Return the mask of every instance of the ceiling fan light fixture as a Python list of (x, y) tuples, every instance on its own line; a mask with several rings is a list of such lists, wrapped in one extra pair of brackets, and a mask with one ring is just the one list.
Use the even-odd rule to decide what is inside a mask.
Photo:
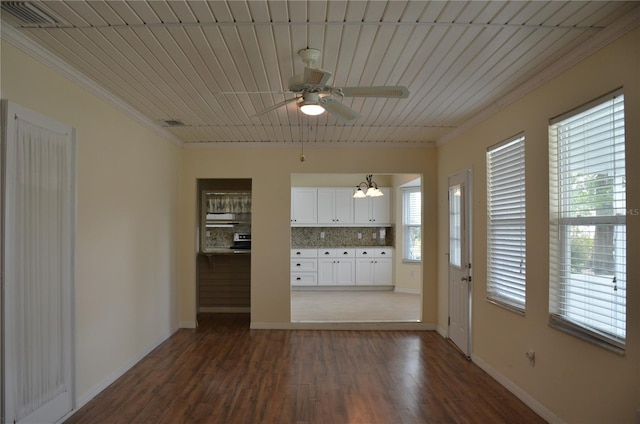
[(304, 102), (299, 103), (299, 107), (302, 113), (313, 116), (319, 115), (325, 112), (324, 108), (318, 104), (308, 104)]
[(319, 97), (317, 93), (305, 93), (302, 99), (298, 104), (298, 106), (302, 113), (313, 116), (319, 115), (325, 112), (325, 109), (320, 105), (319, 101)]

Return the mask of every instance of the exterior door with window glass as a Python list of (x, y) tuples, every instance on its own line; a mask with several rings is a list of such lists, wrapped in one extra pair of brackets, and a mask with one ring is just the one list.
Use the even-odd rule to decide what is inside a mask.
[(468, 189), (470, 178), (470, 171), (465, 171), (450, 177), (448, 191), (449, 213), (449, 318), (449, 337), (453, 342), (466, 356), (470, 356), (470, 327), (471, 295), (470, 256), (469, 252), (470, 238), (470, 206)]
[(2, 422), (17, 424), (52, 423), (59, 420), (72, 410), (74, 397), (73, 328), (73, 294), (75, 202), (75, 136), (73, 128), (4, 100), (2, 106), (2, 138), (5, 156), (2, 165), (4, 170), (2, 219), (4, 249), (2, 253), (3, 279), (2, 320), (4, 375)]

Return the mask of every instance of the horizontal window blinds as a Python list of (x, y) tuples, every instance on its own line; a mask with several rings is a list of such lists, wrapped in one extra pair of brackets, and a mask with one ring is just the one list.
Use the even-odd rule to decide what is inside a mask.
[(488, 299), (524, 313), (526, 293), (526, 224), (524, 142), (524, 137), (522, 136), (489, 149), (487, 153), (487, 192), (488, 210), (487, 295)]
[(551, 323), (620, 348), (624, 347), (626, 333), (626, 207), (624, 98), (621, 92), (616, 92), (587, 109), (551, 122), (550, 129), (550, 286), (549, 300)]
[(414, 188), (404, 189), (403, 194), (403, 217), (404, 239), (404, 248), (403, 259), (410, 261), (421, 261), (421, 211), (422, 207), (421, 190), (418, 186)]

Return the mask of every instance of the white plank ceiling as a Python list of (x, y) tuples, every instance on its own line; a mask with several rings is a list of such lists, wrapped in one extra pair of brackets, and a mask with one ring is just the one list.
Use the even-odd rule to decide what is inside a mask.
[[(637, 1), (335, 1), (118, 1), (48, 1), (32, 2), (60, 22), (53, 26), (24, 24), (3, 12), (3, 24), (12, 26), (132, 108), (185, 143), (262, 142), (350, 142), (435, 143), (524, 84), (632, 13), (637, 16)], [(294, 103), (256, 117), (252, 115), (295, 95), (288, 92), (288, 79), (305, 68), (297, 52), (306, 47), (323, 51), (318, 67), (334, 72), (329, 84), (337, 86), (405, 85), (411, 93), (407, 99), (345, 98), (339, 100), (362, 115), (358, 120), (346, 124), (327, 113), (315, 118), (301, 114)], [(180, 120), (184, 126), (170, 126), (166, 121)]]

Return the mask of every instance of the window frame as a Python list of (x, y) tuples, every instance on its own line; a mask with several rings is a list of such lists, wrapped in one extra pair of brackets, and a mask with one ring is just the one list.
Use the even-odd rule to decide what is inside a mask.
[[(422, 202), (422, 191), (420, 186), (414, 187), (402, 187), (402, 220), (403, 244), (402, 261), (406, 263), (415, 263), (417, 264), (422, 263), (422, 211), (423, 207)], [(407, 204), (408, 200), (412, 193), (417, 193), (420, 197), (420, 215), (417, 224), (413, 223), (414, 224), (407, 223), (408, 214), (411, 212), (407, 212)], [(411, 231), (416, 228), (419, 230), (421, 242), (420, 249), (420, 258), (418, 259), (411, 258), (410, 252), (412, 247), (411, 238)]]
[[(626, 176), (626, 146), (624, 118), (624, 93), (619, 89), (549, 121), (549, 204), (550, 208), (549, 231), (550, 238), (549, 273), (549, 325), (555, 328), (618, 353), (624, 354), (626, 341), (627, 298), (626, 291), (626, 187), (620, 192), (615, 189), (624, 186), (622, 182)], [(588, 153), (561, 156), (560, 148), (573, 149), (579, 142), (570, 140), (567, 145), (561, 143), (557, 128), (570, 120), (587, 113), (595, 114), (598, 108), (608, 107), (610, 102), (612, 110), (606, 117), (611, 121), (611, 133), (605, 141), (611, 151), (609, 155), (598, 153), (598, 158), (607, 157), (606, 161), (599, 162), (591, 167), (608, 163), (624, 162), (621, 175), (619, 165), (603, 169), (609, 173), (603, 175), (612, 180), (611, 187), (612, 193), (622, 194), (623, 198), (611, 200), (611, 213), (602, 215), (602, 207), (586, 209), (580, 213), (575, 212), (576, 206), (569, 201), (578, 197), (566, 188), (576, 176), (570, 174), (570, 158), (587, 162), (580, 157)], [(574, 267), (571, 242), (577, 240), (577, 236), (570, 236), (570, 230), (593, 228), (594, 235), (599, 224), (611, 227), (614, 248), (610, 265), (614, 267), (613, 277), (602, 277), (598, 274), (589, 275), (572, 271)], [(598, 303), (606, 303), (608, 310), (618, 318), (612, 319), (612, 332), (603, 328), (600, 319), (588, 318), (592, 310), (601, 307)], [(599, 280), (610, 278), (616, 282), (619, 277), (623, 295), (619, 296), (617, 282), (613, 294), (595, 294)], [(586, 300), (581, 303), (571, 298), (580, 284), (584, 286), (582, 295)], [(622, 122), (622, 132), (616, 134), (615, 122)], [(616, 311), (620, 297), (623, 302), (624, 312)], [(593, 247), (587, 252), (594, 256), (596, 251)], [(580, 305), (579, 312), (571, 303)], [(614, 110), (617, 105), (622, 110)], [(589, 124), (581, 124), (587, 129)], [(551, 252), (563, 252), (555, 255)], [(607, 303), (606, 298), (613, 299)], [(574, 274), (581, 277), (570, 277)]]
[[(526, 309), (526, 187), (525, 164), (525, 135), (521, 133), (508, 139), (489, 147), (486, 154), (487, 192), (487, 265), (486, 296), (488, 301), (499, 306), (523, 315)], [(508, 215), (503, 212), (509, 208)]]

